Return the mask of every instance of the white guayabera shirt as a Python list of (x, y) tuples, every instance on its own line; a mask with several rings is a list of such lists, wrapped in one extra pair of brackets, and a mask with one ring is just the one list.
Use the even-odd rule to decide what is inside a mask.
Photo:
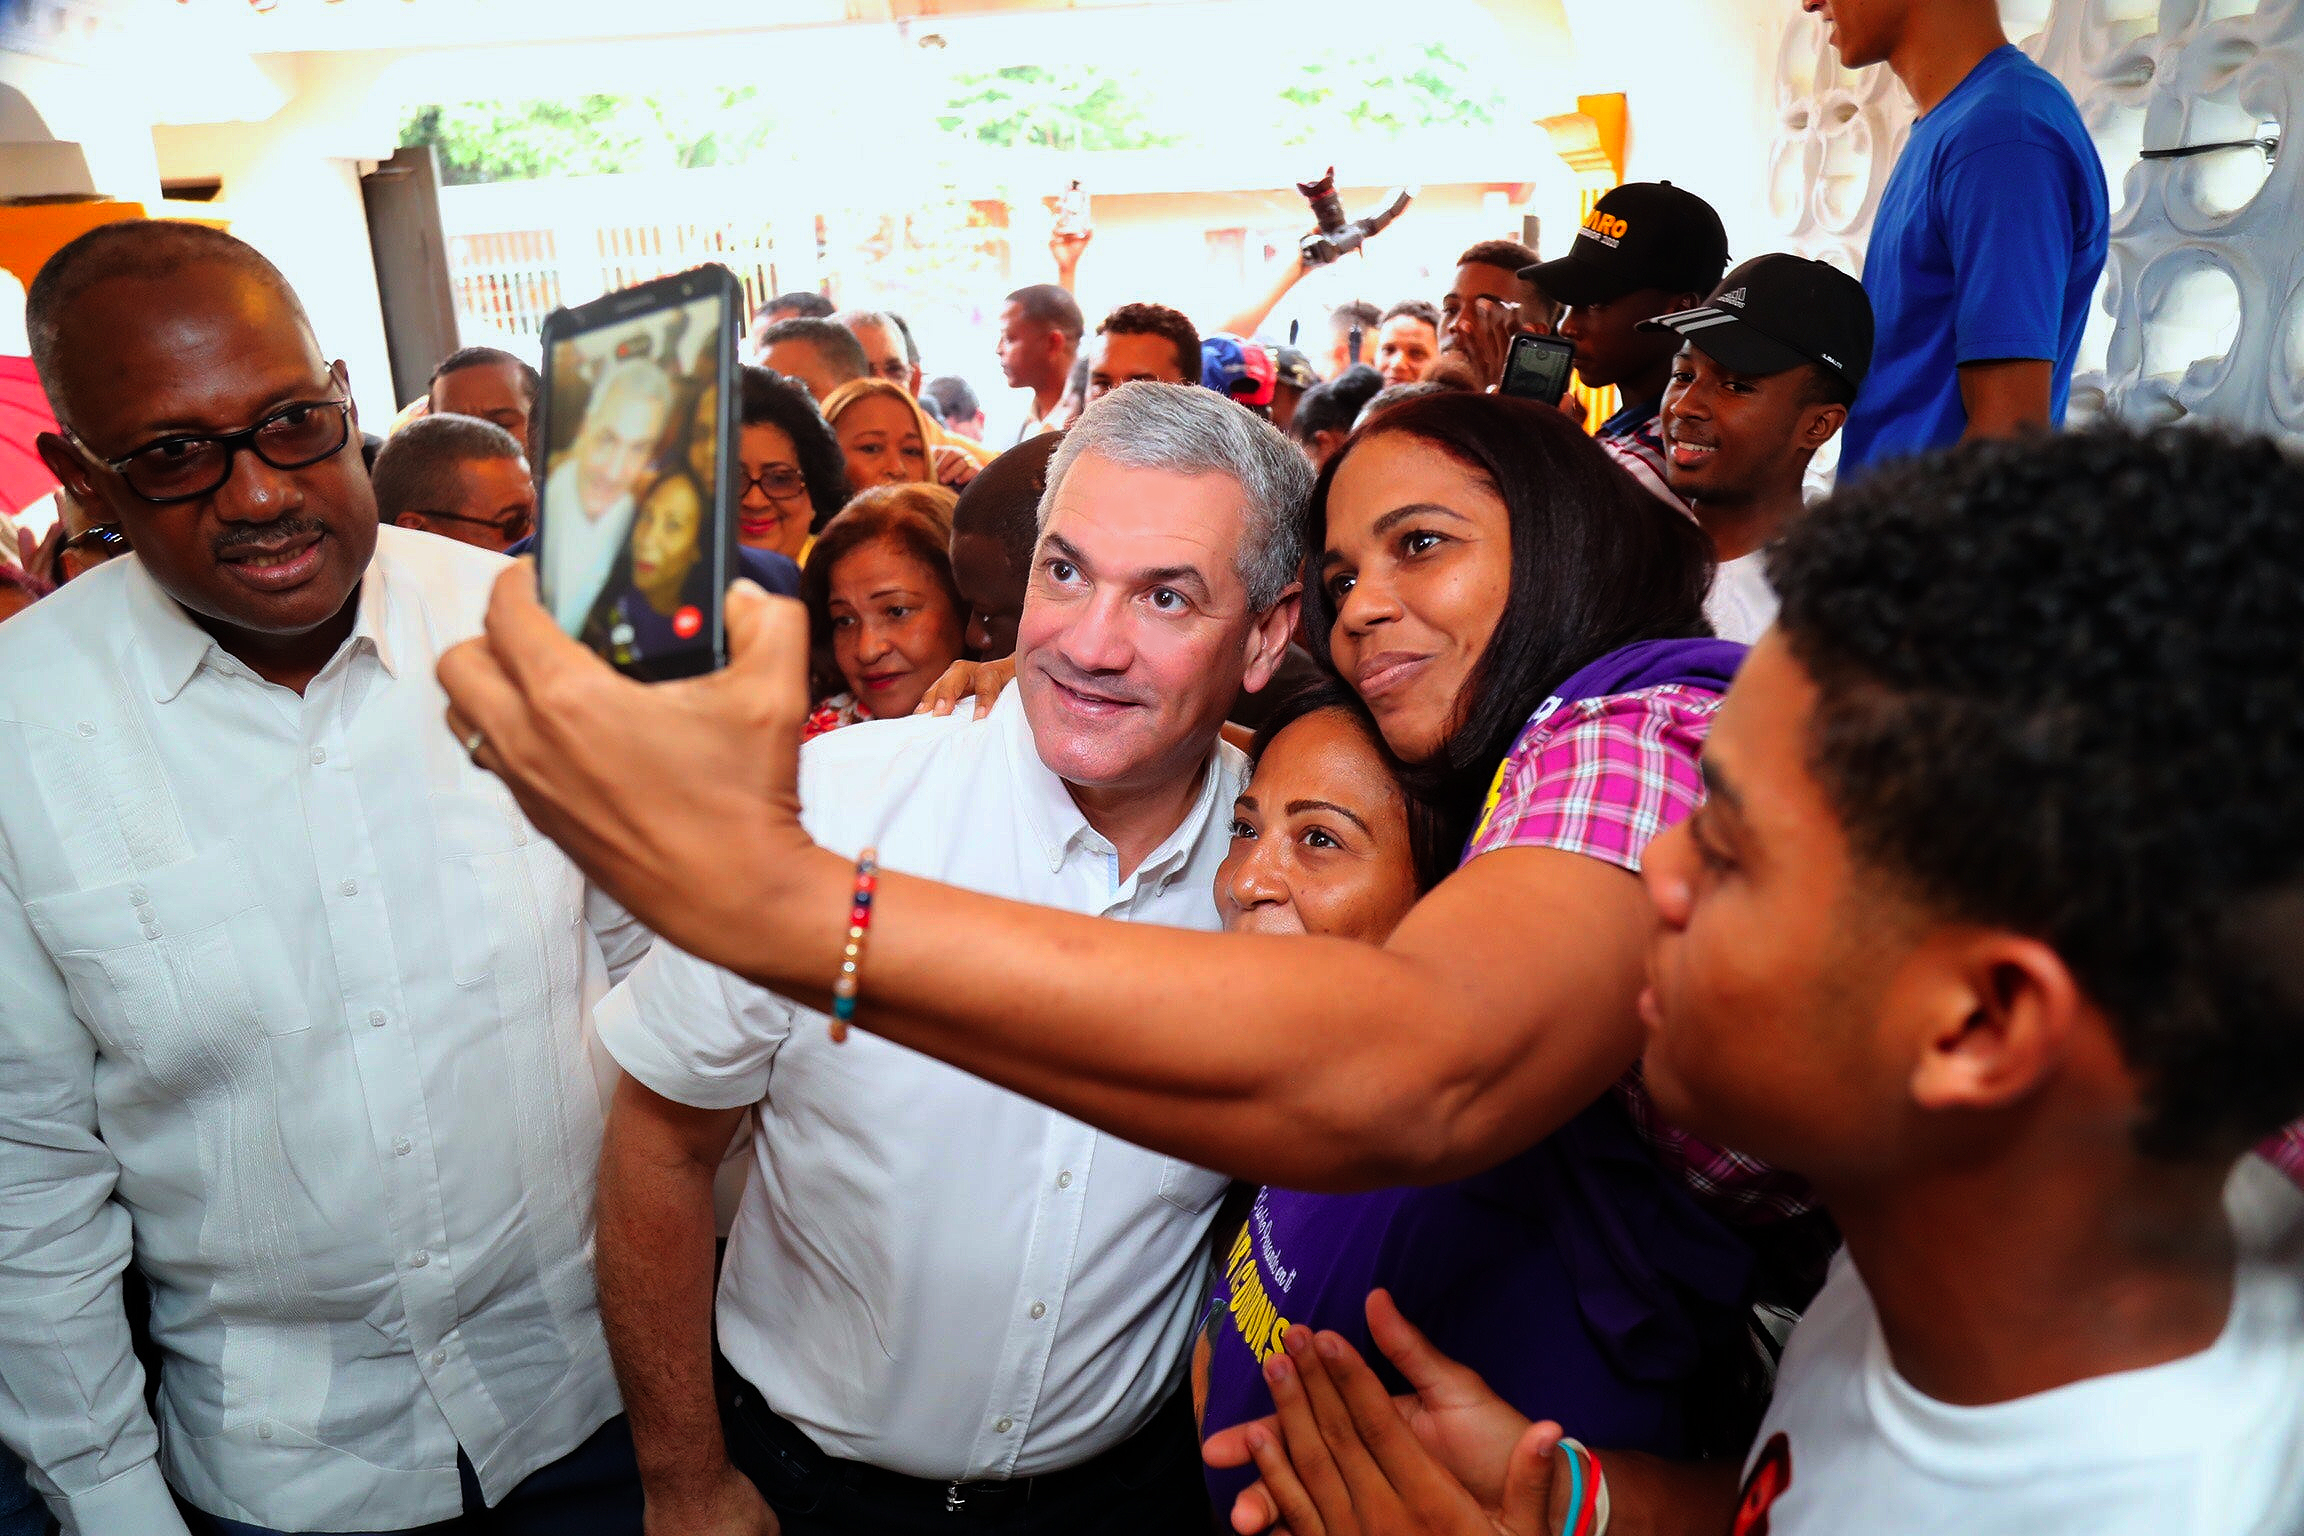
[[(589, 1049), (589, 1007), (644, 950), (648, 937), (538, 834), (447, 734), (434, 664), (445, 647), (475, 632), (500, 558), (436, 536), (385, 527), (361, 589), (354, 633), (302, 696), (264, 682), (212, 642), (129, 556), (99, 568), (0, 628), (0, 1437), (21, 1454), (69, 1531), (160, 1536), (183, 1529), (159, 1470), (195, 1505), (229, 1518), (289, 1529), (400, 1529), (459, 1514), (459, 1446), (492, 1502), (618, 1412), (590, 1271), (594, 1170), (610, 1068)], [(132, 1236), (162, 1350), (162, 1451), (140, 1390), (119, 1292)]]
[[(600, 1037), (629, 1073), (662, 1095), (699, 1108), (754, 1107), (751, 1176), (732, 1231), (716, 1307), (720, 1346), (732, 1366), (828, 1453), (925, 1479), (1005, 1479), (1073, 1467), (1134, 1434), (1175, 1390), (1208, 1289), (1208, 1230), (1225, 1178), (1144, 1150), (906, 1048), (861, 1032), (833, 1045), (824, 1016), (663, 945), (599, 1006)], [(802, 753), (799, 789), (809, 834), (846, 856), (874, 843), (882, 868), (1073, 912), (1208, 931), (1219, 927), (1213, 889), (1246, 759), (1216, 742), (1197, 800), (1180, 826), (1128, 877), (1037, 752), (1017, 688), (1007, 689), (988, 719), (916, 717), (849, 726), (817, 737)], [(869, 952), (862, 971), (866, 1019), (872, 987)]]

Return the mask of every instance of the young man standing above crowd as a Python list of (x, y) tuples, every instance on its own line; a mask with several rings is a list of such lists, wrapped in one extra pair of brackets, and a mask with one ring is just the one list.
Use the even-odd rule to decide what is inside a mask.
[(2007, 41), (1996, 0), (1802, 0), (1803, 9), (1822, 16), (1848, 69), (1886, 62), (1909, 92), (1921, 115), (1884, 191), (1868, 247), (1863, 278), (1879, 323), (1878, 359), (1868, 391), (1849, 417), (1840, 471), (1845, 479), (1884, 459), (1974, 439), (2061, 426), (2088, 309), (2106, 260), (2109, 214), (2104, 168), (2069, 94), (2056, 79)]
[(1030, 413), (1018, 435), (1018, 442), (1046, 431), (1070, 380), (1085, 328), (1084, 317), (1071, 293), (1061, 286), (1040, 283), (1011, 292), (1001, 312), (996, 355), (1008, 386), (1032, 391)]
[(1823, 263), (1782, 253), (1756, 258), (1731, 272), (1704, 305), (1644, 324), (1683, 338), (1661, 409), (1668, 486), (1712, 538), (1718, 565), (1705, 609), (1720, 637), (1752, 644), (1773, 621), (1777, 604), (1765, 570), (1765, 551), (1802, 513), (1807, 465), (1840, 428), (1866, 376), (1874, 341), (1871, 311), (1859, 282)]
[(1718, 283), (1727, 266), (1727, 236), (1717, 214), (1702, 198), (1667, 183), (1628, 183), (1604, 195), (1578, 231), (1570, 255), (1522, 270), (1520, 275), (1565, 307), (1557, 333), (1574, 344), (1576, 376), (1587, 389), (1618, 388), (1623, 405), (1596, 433), (1603, 443), (1638, 460), (1651, 487), (1663, 483), (1666, 463), (1657, 415), (1678, 343), (1671, 337), (1642, 332), (1642, 323), (1663, 314), (1695, 307)]

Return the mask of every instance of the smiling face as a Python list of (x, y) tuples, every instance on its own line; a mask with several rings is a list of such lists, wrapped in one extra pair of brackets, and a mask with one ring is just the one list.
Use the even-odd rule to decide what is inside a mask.
[[(741, 425), (738, 436), (738, 457), (747, 482), (739, 503), (739, 539), (745, 546), (785, 555), (797, 561), (807, 541), (814, 510), (790, 434), (770, 422)], [(764, 476), (786, 487), (781, 491), (767, 490), (758, 482)]]
[(42, 455), (73, 492), (100, 506), (124, 531), (153, 580), (231, 648), (235, 634), (275, 640), (310, 634), (342, 615), (376, 547), (377, 512), (354, 422), (339, 452), (298, 470), (277, 470), (246, 449), (234, 454), (226, 483), (204, 498), (162, 505), (143, 500), (116, 474), (87, 458), (120, 458), (165, 439), (239, 432), (291, 406), (343, 400), (347, 391), (286, 296), (240, 269), (217, 262), (192, 262), (154, 279), (122, 276), (83, 291), (66, 318), (70, 341), (63, 387), (71, 429), (87, 450), (76, 454), (60, 437), (41, 440)]
[(927, 690), (962, 653), (961, 618), (937, 575), (893, 538), (875, 538), (842, 556), (830, 574), (828, 588), (834, 660), (854, 700), (875, 719), (909, 715)]
[(1070, 784), (1088, 787), (1168, 787), (1182, 774), (1196, 774), (1244, 681), (1261, 687), (1282, 655), (1294, 599), (1284, 600), (1271, 615), (1252, 614), (1237, 566), (1248, 513), (1239, 483), (1219, 474), (1190, 475), (1121, 465), (1094, 453), (1073, 460), (1047, 511), (1019, 627), (1017, 683), (1042, 761)]
[(846, 459), (851, 489), (858, 492), (880, 485), (932, 482), (925, 446), (916, 416), (903, 402), (880, 395), (865, 395), (848, 406), (833, 425)]
[(607, 392), (586, 415), (574, 446), (579, 500), (587, 516), (596, 519), (606, 515), (631, 492), (663, 432), (666, 411), (662, 402), (635, 389)]
[(1258, 759), (1253, 779), (1235, 803), (1230, 848), (1215, 880), (1219, 911), (1227, 931), (1329, 936), (1382, 945), (1418, 898), (1404, 794), (1376, 742), (1344, 710), (1329, 709), (1310, 712), (1279, 731)]
[(1424, 762), (1436, 754), (1461, 716), (1461, 697), (1503, 614), (1511, 585), (1510, 517), (1502, 499), (1483, 477), (1422, 439), (1392, 431), (1363, 439), (1342, 463), (1329, 487), (1321, 577), (1336, 615), (1328, 643), (1334, 667), (1369, 707), (1393, 752), (1406, 762)]
[(630, 544), (633, 584), (658, 612), (669, 615), (678, 605), (682, 589), (700, 554), (700, 532), (703, 520), (703, 505), (696, 486), (677, 474), (660, 482), (645, 498), (635, 518)]
[(1670, 486), (1684, 501), (1716, 507), (1742, 505), (1784, 489), (1796, 490), (1808, 461), (1845, 419), (1845, 409), (1815, 400), (1808, 366), (1767, 375), (1734, 373), (1693, 345), (1684, 345), (1676, 356), (1660, 412)]
[(1421, 382), (1439, 353), (1438, 337), (1433, 327), (1413, 315), (1399, 315), (1384, 323), (1379, 331), (1375, 365), (1387, 386)]

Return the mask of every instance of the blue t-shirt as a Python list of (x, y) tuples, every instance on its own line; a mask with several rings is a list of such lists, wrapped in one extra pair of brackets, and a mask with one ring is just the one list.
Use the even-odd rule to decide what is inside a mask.
[(2071, 97), (2057, 80), (2013, 45), (2004, 45), (1986, 56), (1954, 90), (1919, 120), (1882, 196), (1862, 276), (1878, 326), (1874, 361), (1843, 430), (1842, 477), (1872, 463), (1953, 444), (1967, 428), (1957, 371), (1962, 363), (2014, 359), (2053, 360), (2051, 419), (2061, 426), (2087, 311), (2106, 259), (2109, 213), (2105, 172)]

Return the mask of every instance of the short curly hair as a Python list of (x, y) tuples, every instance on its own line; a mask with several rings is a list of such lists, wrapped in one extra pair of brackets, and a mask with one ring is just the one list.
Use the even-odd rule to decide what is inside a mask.
[(1190, 319), (1175, 309), (1152, 303), (1127, 303), (1112, 310), (1096, 328), (1098, 337), (1115, 334), (1156, 336), (1169, 342), (1173, 350), (1179, 383), (1198, 383), (1201, 377), (1202, 365), (1201, 339)]
[(2304, 637), (2304, 462), (2267, 440), (2166, 427), (2155, 431), (2102, 430), (1976, 445), (1875, 470), (1794, 525), (1769, 560), (1789, 649), (1817, 685), (1810, 763), (1859, 860), (1931, 911), (2026, 933), (2052, 946), (2113, 1026), (2125, 1058), (2147, 1086), (2139, 1149), (2171, 1160), (2234, 1153), (2304, 1113), (2304, 707), (2297, 679)]

